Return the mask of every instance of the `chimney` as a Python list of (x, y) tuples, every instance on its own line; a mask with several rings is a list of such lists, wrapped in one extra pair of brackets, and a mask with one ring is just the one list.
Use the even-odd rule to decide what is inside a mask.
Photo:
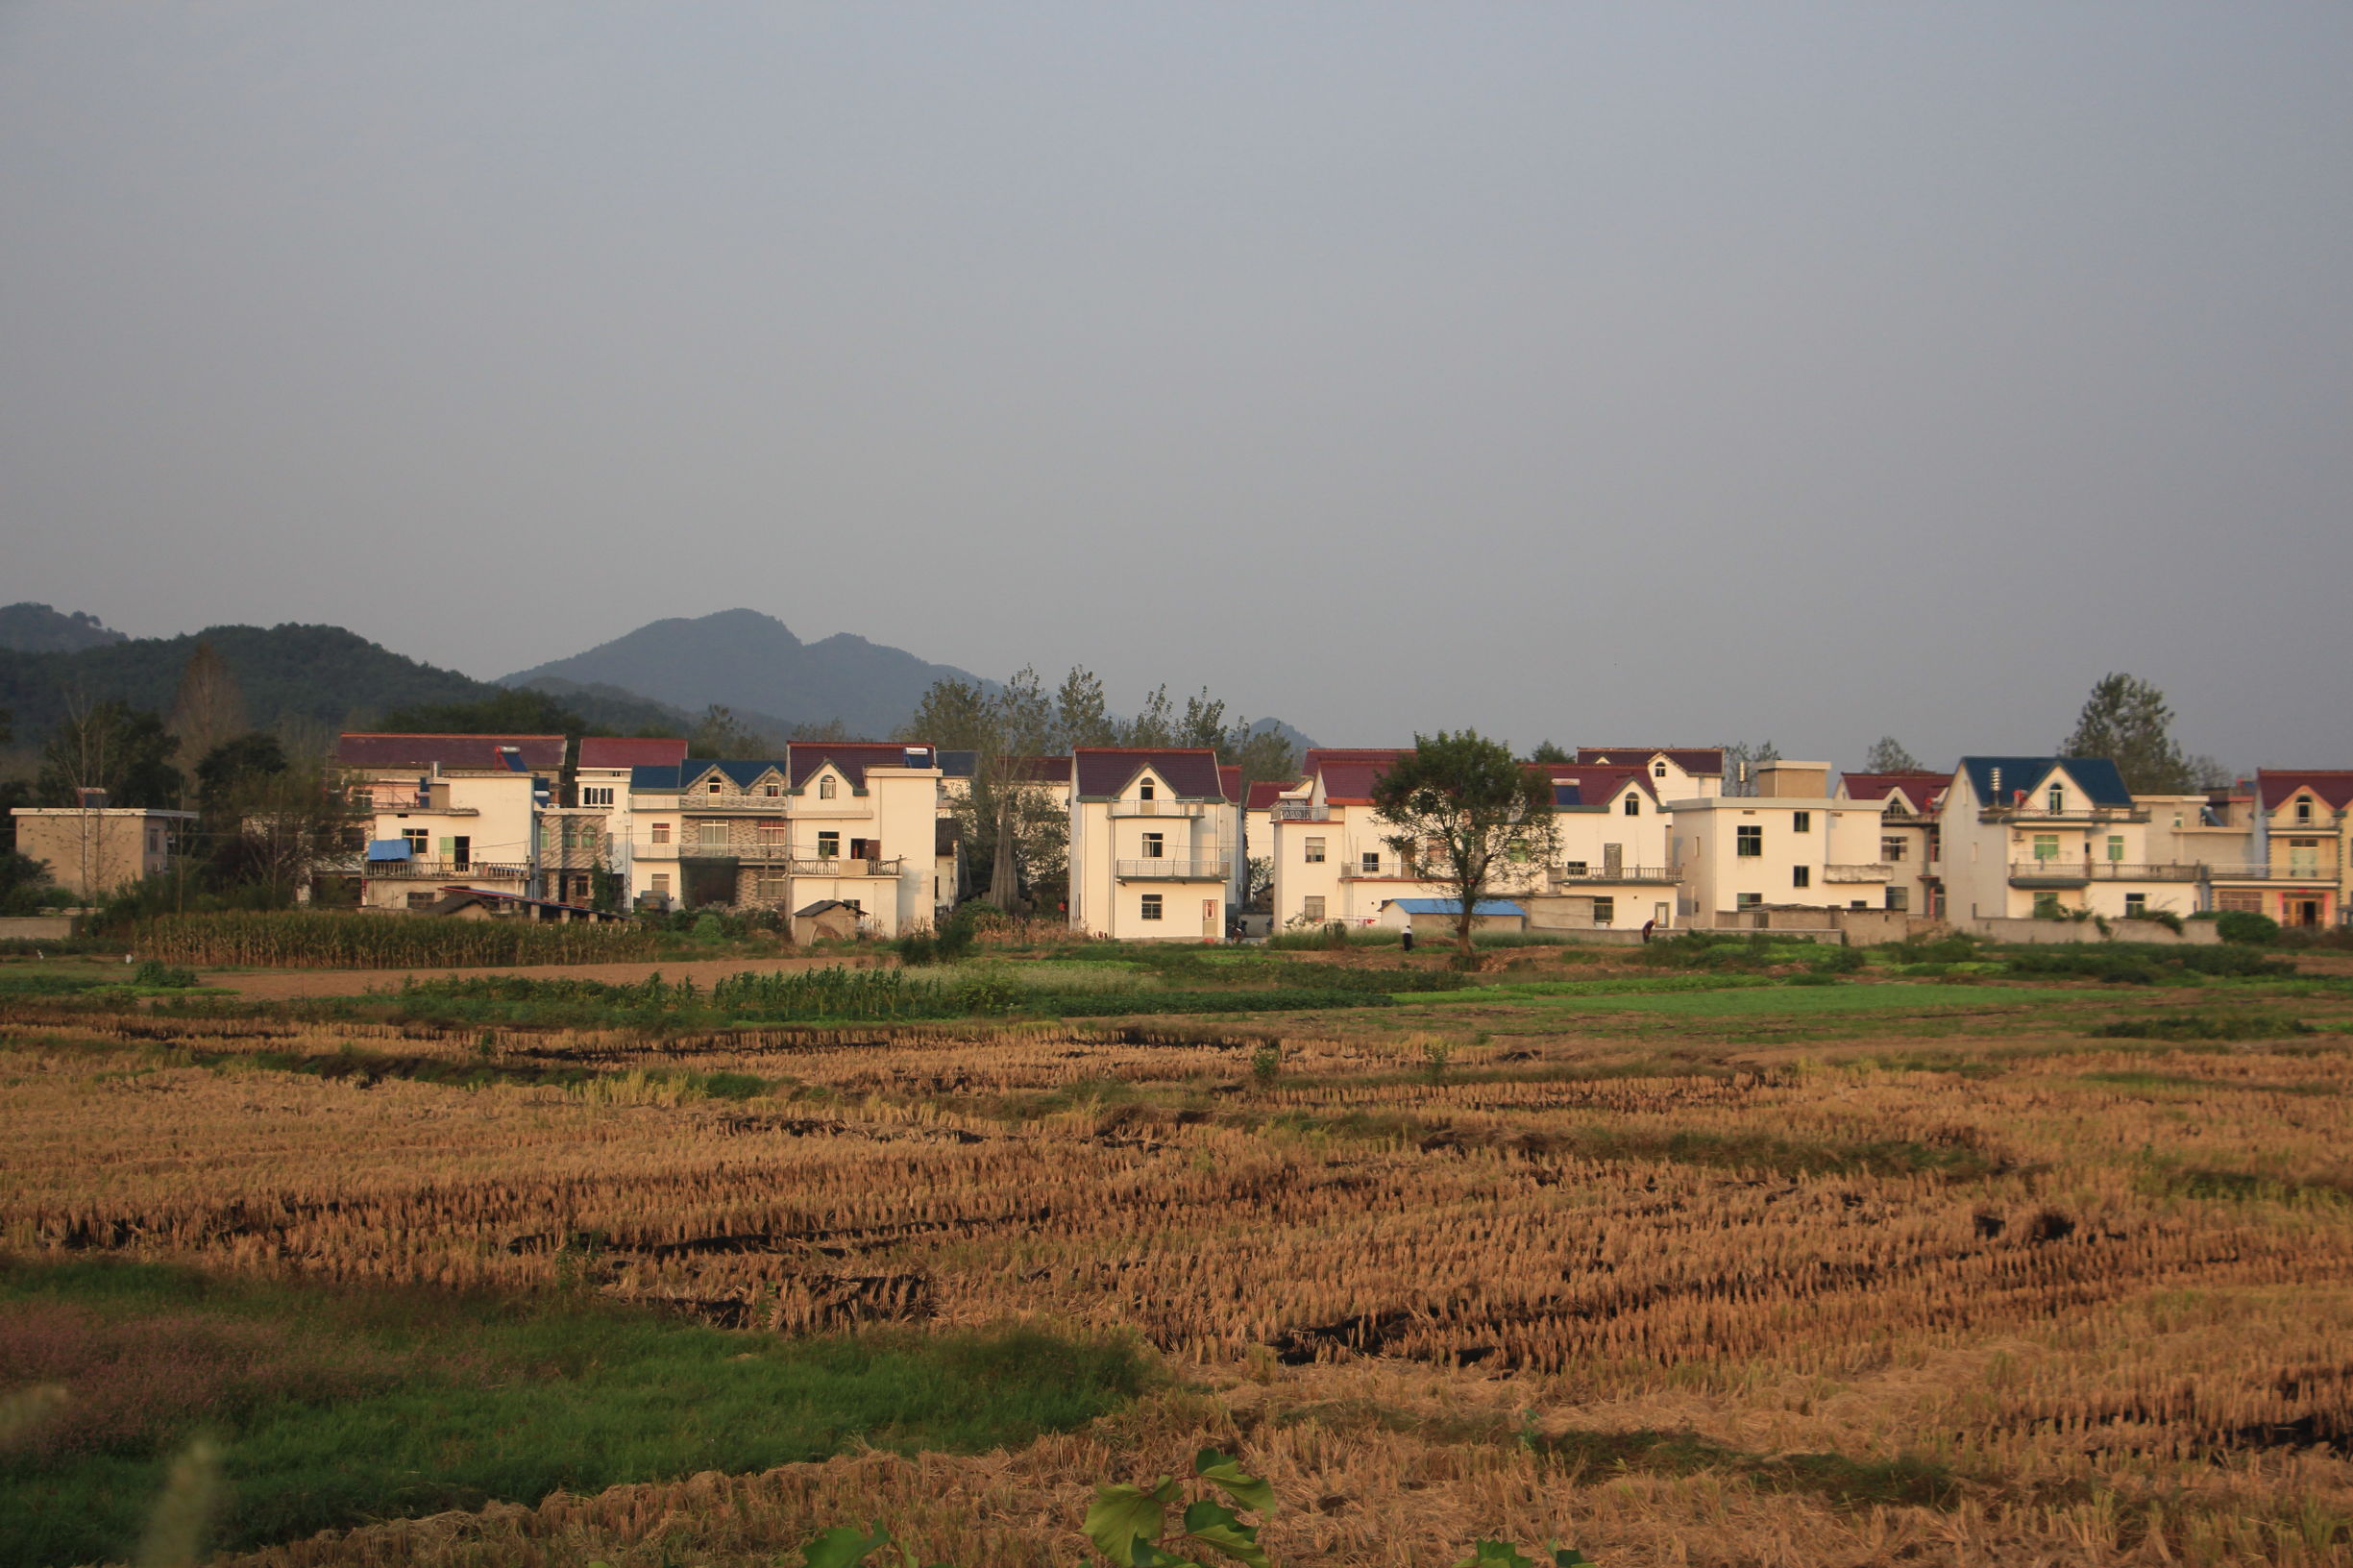
[(86, 787), (77, 789), (78, 803), (81, 808), (90, 810), (101, 810), (106, 808), (109, 796), (108, 791), (103, 788)]
[(1826, 798), (1829, 763), (1777, 759), (1760, 764), (1756, 769), (1757, 796), (1764, 797)]

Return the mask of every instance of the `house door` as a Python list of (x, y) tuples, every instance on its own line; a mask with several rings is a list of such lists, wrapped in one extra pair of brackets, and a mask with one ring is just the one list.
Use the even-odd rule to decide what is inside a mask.
[(1223, 935), (1218, 917), (1220, 901), (1213, 898), (1205, 898), (1201, 900), (1202, 918), (1202, 936), (1205, 941), (1220, 940)]
[(2320, 906), (2317, 900), (2307, 899), (2294, 902), (2292, 924), (2299, 926), (2316, 926), (2320, 923), (2319, 913)]
[(468, 869), (471, 864), (470, 848), (471, 845), (470, 836), (455, 836), (451, 839), (452, 852), (451, 858), (455, 869), (462, 870)]

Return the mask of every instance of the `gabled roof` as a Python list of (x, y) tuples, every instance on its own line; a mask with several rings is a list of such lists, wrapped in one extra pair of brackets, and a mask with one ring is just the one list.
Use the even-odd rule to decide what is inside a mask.
[(1242, 771), (1239, 766), (1219, 765), (1218, 773), (1223, 796), (1228, 802), (1238, 803), (1243, 799)]
[(1247, 787), (1245, 802), (1246, 809), (1254, 811), (1268, 809), (1288, 791), (1297, 788), (1302, 780), (1262, 780), (1250, 783)]
[[(2052, 771), (2061, 770), (2099, 806), (2129, 807), (2133, 799), (2112, 760), (2105, 758), (2040, 756), (1962, 757), (1958, 769), (1967, 775), (1981, 806), (2009, 805), (2019, 793), (2040, 790)], [(1992, 775), (1998, 771), (2001, 777), (1999, 796), (1997, 799)]]
[(1078, 747), (1071, 752), (1076, 796), (1084, 799), (1108, 799), (1119, 796), (1140, 772), (1149, 768), (1182, 799), (1222, 801), (1227, 799), (1214, 751), (1205, 747)]
[(581, 769), (620, 769), (643, 766), (674, 766), (685, 761), (689, 744), (681, 738), (604, 737), (584, 737), (579, 741), (576, 766)]
[(1849, 798), (1859, 801), (1881, 800), (1898, 795), (1917, 813), (1925, 813), (1935, 800), (1950, 784), (1950, 774), (1924, 772), (1883, 773), (1846, 772), (1841, 775), (1841, 790)]
[(1326, 801), (1336, 804), (1370, 804), (1374, 785), (1383, 773), (1411, 752), (1411, 748), (1314, 748), (1307, 752), (1302, 766), (1310, 778), (1321, 775)]
[(2336, 811), (2344, 811), (2353, 805), (2353, 770), (2257, 770), (2257, 790), (2262, 804), (2267, 810), (2285, 802), (2299, 791), (2308, 789)]
[(924, 768), (935, 766), (938, 753), (929, 745), (915, 743), (828, 742), (798, 742), (788, 744), (789, 786), (797, 794), (812, 775), (830, 763), (848, 780), (855, 794), (865, 793), (868, 767)]
[[(1410, 915), (1453, 916), (1460, 913), (1460, 900), (1457, 898), (1409, 897), (1389, 901)], [(1516, 902), (1497, 899), (1481, 899), (1474, 904), (1473, 913), (1475, 918), (1493, 917), (1525, 917), (1525, 910)]]
[(560, 772), (564, 763), (567, 738), (562, 735), (472, 735), (352, 732), (339, 736), (334, 759), (341, 766), (366, 768), (440, 768), (482, 772)]
[(1575, 761), (1580, 764), (1635, 766), (1647, 769), (1654, 758), (1663, 756), (1686, 772), (1696, 776), (1721, 776), (1724, 772), (1724, 753), (1722, 747), (1580, 747), (1575, 753)]
[(632, 793), (659, 793), (679, 791), (702, 779), (715, 769), (739, 789), (748, 789), (772, 769), (781, 775), (786, 766), (782, 759), (688, 759), (674, 767), (637, 767), (632, 770), (630, 786)]
[(1655, 803), (1660, 800), (1646, 762), (1640, 765), (1538, 765), (1552, 780), (1556, 809), (1605, 810), (1630, 782)]

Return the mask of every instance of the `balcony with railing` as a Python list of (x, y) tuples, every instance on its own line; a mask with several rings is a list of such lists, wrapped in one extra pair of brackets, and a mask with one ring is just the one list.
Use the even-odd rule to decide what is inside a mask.
[(1115, 876), (1122, 880), (1226, 881), (1230, 878), (1232, 863), (1229, 859), (1185, 859), (1147, 858), (1137, 860), (1119, 860), (1115, 862)]
[(1994, 804), (1980, 807), (1980, 821), (1986, 822), (2006, 822), (2015, 825), (2040, 824), (2075, 825), (2131, 822), (2145, 823), (2151, 820), (2148, 809), (2137, 807), (2065, 807), (2055, 812), (2045, 806), (2019, 805), (2009, 806)]
[(2335, 885), (2338, 879), (2332, 862), (2323, 862), (2316, 858), (2309, 861), (2291, 861), (2284, 865), (2257, 863), (2211, 863), (2204, 868), (2208, 879), (2215, 881), (2307, 882), (2324, 885)]
[(1337, 820), (1334, 809), (1328, 804), (1318, 805), (1311, 800), (1276, 801), (1269, 809), (1271, 821), (1300, 822), (1330, 822)]
[(2009, 884), (2021, 888), (2082, 888), (2096, 882), (2154, 882), (2194, 883), (2205, 879), (2211, 868), (2195, 863), (2139, 863), (2100, 860), (2063, 860), (2054, 857), (2010, 864)]
[(1201, 801), (1158, 798), (1145, 800), (1114, 800), (1107, 803), (1108, 815), (1113, 818), (1151, 818), (1198, 819), (1206, 814), (1208, 803)]
[(902, 857), (876, 858), (833, 856), (808, 858), (793, 857), (771, 863), (780, 865), (789, 874), (802, 876), (853, 877), (882, 877), (895, 878), (900, 875), (904, 862)]
[(1398, 857), (1389, 855), (1362, 855), (1350, 856), (1340, 864), (1339, 878), (1345, 880), (1412, 879), (1415, 875), (1414, 869)]
[(1826, 883), (1876, 883), (1890, 881), (1897, 874), (1893, 863), (1871, 863), (1825, 864), (1823, 870), (1823, 880)]
[(1563, 861), (1549, 868), (1552, 880), (1559, 884), (1638, 884), (1670, 885), (1679, 883), (1682, 878), (1679, 866), (1661, 866), (1611, 865), (1605, 862)]
[(363, 874), (370, 879), (381, 880), (528, 882), (533, 870), (527, 865), (471, 860), (412, 860), (365, 861)]

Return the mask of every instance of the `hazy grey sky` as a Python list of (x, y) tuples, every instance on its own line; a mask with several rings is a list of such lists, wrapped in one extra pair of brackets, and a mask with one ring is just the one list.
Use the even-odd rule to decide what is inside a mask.
[(1891, 728), (1925, 758), (2048, 747), (2099, 673), (2130, 669), (2169, 691), (2189, 744), (2237, 764), (2353, 764), (2344, 606), (2353, 559), (2353, 6), (2330, 4), (1609, 5), (0, 5), (0, 600), (40, 599), (145, 635), (234, 621), (339, 622), (408, 653), (488, 676), (574, 651), (654, 618), (749, 605), (814, 636), (846, 629), (988, 674), (1091, 663), (1124, 705), (1160, 678), (1360, 745), (1465, 722), (1526, 743), (1758, 738), (1845, 761)]

